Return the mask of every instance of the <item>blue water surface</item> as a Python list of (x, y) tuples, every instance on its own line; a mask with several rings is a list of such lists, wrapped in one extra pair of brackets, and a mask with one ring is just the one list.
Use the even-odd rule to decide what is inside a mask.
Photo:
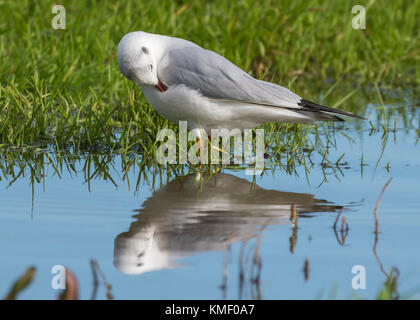
[[(390, 130), (385, 134), (380, 122), (372, 121), (375, 130), (365, 121), (350, 121), (335, 127), (334, 134), (335, 146), (329, 148), (330, 166), (321, 166), (322, 155), (314, 152), (311, 158), (314, 164), (308, 171), (303, 165), (297, 165), (292, 175), (279, 168), (266, 170), (262, 176), (255, 177), (246, 175), (244, 170), (224, 168), (206, 180), (203, 173), (180, 177), (154, 176), (148, 172), (149, 181), (142, 180), (136, 189), (138, 170), (134, 164), (126, 173), (121, 168), (122, 158), (116, 155), (106, 169), (115, 182), (98, 177), (87, 181), (83, 167), (83, 159), (74, 162), (75, 171), (62, 168), (57, 175), (51, 163), (45, 163), (40, 182), (31, 184), (30, 167), (10, 185), (13, 178), (3, 172), (0, 184), (0, 297), (5, 296), (15, 280), (32, 264), (37, 268), (33, 283), (19, 295), (23, 299), (55, 299), (60, 292), (51, 287), (53, 265), (67, 266), (77, 276), (80, 299), (92, 299), (94, 284), (90, 260), (96, 259), (106, 279), (112, 286), (111, 293), (115, 299), (277, 299), (358, 298), (375, 299), (394, 266), (399, 271), (398, 288), (401, 297), (418, 298), (420, 290), (420, 257), (418, 249), (420, 241), (420, 149), (418, 145), (418, 112), (411, 107), (407, 112), (412, 120), (407, 125), (397, 113), (390, 120)], [(366, 271), (366, 288), (357, 290), (352, 287), (352, 267), (362, 265)], [(378, 207), (379, 229), (375, 251), (375, 221), (373, 213), (379, 195), (384, 185), (392, 177)], [(106, 290), (101, 277), (95, 299), (106, 299)], [(368, 113), (369, 119), (375, 119), (378, 109), (370, 105)], [(332, 228), (337, 215), (342, 210), (336, 234)], [(341, 232), (342, 216), (347, 221), (348, 231)], [(297, 222), (289, 220), (294, 210), (298, 213)], [(334, 163), (344, 153), (338, 168)]]

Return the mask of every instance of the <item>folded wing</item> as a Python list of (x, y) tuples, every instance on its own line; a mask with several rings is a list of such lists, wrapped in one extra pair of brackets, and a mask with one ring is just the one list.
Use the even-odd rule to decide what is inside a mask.
[[(360, 118), (360, 117), (347, 112), (323, 106), (303, 99), (299, 96), (286, 88), (275, 84), (255, 79), (225, 58), (212, 51), (204, 49), (198, 46), (187, 46), (170, 50), (164, 55), (159, 63), (158, 74), (161, 81), (167, 86), (184, 85), (189, 88), (197, 90), (203, 95), (209, 98), (216, 99), (238, 101), (254, 104), (287, 108), (297, 112), (302, 111), (306, 113), (311, 112), (322, 113), (326, 115), (339, 114)], [(332, 120), (342, 120), (336, 117), (331, 117)]]

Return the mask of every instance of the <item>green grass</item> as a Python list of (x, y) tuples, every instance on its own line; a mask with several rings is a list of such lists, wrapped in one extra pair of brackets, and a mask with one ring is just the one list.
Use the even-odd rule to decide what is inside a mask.
[[(54, 30), (51, 26), (51, 1), (0, 1), (0, 4), (0, 122), (0, 149), (14, 146), (79, 151), (104, 150), (108, 152), (139, 152), (152, 158), (157, 147), (155, 138), (159, 128), (174, 126), (160, 116), (149, 106), (138, 86), (124, 78), (119, 71), (117, 63), (117, 45), (121, 37), (129, 31), (141, 30), (186, 38), (223, 55), (254, 76), (288, 86), (309, 99), (317, 100), (325, 94), (324, 102), (351, 111), (364, 114), (365, 104), (360, 104), (360, 97), (347, 95), (356, 88), (368, 84), (411, 86), (420, 84), (419, 26), (420, 1), (363, 1), (358, 1), (367, 7), (366, 31), (353, 30), (351, 26), (351, 2), (344, 1), (195, 1), (61, 1), (66, 9), (66, 30)], [(306, 146), (306, 126), (268, 125), (267, 130), (275, 134), (293, 131), (298, 136), (285, 147), (290, 149)], [(344, 84), (346, 91), (336, 90)], [(338, 86), (328, 90), (338, 80)]]

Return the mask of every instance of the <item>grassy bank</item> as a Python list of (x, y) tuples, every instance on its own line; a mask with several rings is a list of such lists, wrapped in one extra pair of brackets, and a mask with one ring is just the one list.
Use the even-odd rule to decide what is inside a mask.
[[(289, 86), (309, 99), (319, 100), (320, 96), (327, 94), (323, 102), (335, 106), (341, 102), (341, 108), (363, 114), (365, 107), (351, 100), (356, 98), (347, 96), (357, 85), (371, 83), (405, 86), (417, 85), (420, 81), (419, 26), (420, 1), (358, 1), (367, 7), (366, 31), (352, 30), (351, 2), (344, 1), (211, 1), (163, 1), (127, 1), (116, 3), (109, 1), (65, 1), (61, 3), (66, 9), (66, 30), (54, 30), (51, 26), (52, 15), (50, 1), (9, 1), (0, 3), (0, 54), (2, 61), (0, 65), (0, 147), (21, 146), (51, 147), (69, 150), (111, 149), (121, 152), (136, 151), (154, 154), (156, 133), (160, 128), (172, 125), (155, 113), (144, 98), (138, 86), (125, 79), (118, 70), (116, 48), (121, 36), (133, 30), (141, 30), (186, 38), (223, 55), (254, 76)], [(347, 91), (327, 90), (337, 81), (345, 86)], [(291, 130), (286, 126), (269, 126), (270, 130)]]

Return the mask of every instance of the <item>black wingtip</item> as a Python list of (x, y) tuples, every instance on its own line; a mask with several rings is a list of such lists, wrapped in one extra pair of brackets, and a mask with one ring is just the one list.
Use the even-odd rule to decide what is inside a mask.
[[(305, 99), (301, 99), (301, 101), (297, 104), (310, 111), (326, 112), (330, 113), (343, 115), (347, 116), (364, 120), (368, 120), (367, 119), (361, 116), (348, 112), (342, 110), (336, 109), (329, 107), (324, 106), (311, 101)], [(337, 117), (340, 121), (345, 121), (342, 119)]]

